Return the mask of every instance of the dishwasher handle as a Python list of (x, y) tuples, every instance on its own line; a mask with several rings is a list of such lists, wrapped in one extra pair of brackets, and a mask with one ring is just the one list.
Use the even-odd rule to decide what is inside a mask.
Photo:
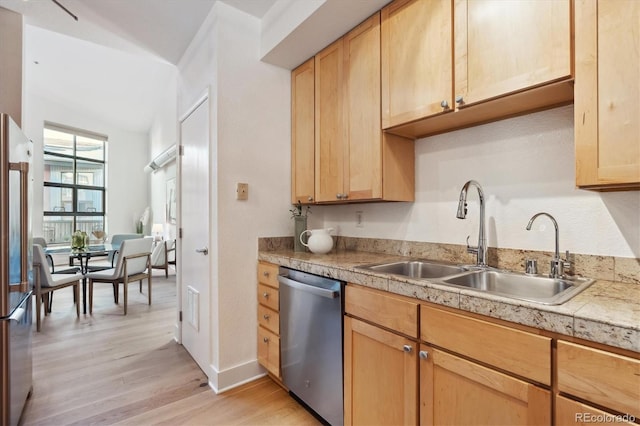
[(339, 292), (334, 290), (330, 290), (303, 283), (296, 281), (284, 276), (280, 275), (278, 278), (279, 283), (286, 286), (297, 289), (314, 294), (320, 296), (332, 299), (339, 297)]

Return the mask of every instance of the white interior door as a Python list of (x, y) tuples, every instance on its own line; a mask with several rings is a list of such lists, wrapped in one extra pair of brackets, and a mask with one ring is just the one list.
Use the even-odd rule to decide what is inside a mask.
[(184, 154), (180, 156), (181, 166), (180, 226), (182, 230), (181, 247), (181, 265), (178, 269), (181, 275), (181, 309), (182, 313), (181, 338), (183, 345), (205, 373), (209, 376), (210, 354), (210, 258), (208, 252), (210, 248), (210, 229), (209, 222), (210, 216), (209, 185), (210, 179), (209, 156), (209, 98), (204, 96), (194, 107), (191, 112), (182, 119), (180, 124), (181, 138)]

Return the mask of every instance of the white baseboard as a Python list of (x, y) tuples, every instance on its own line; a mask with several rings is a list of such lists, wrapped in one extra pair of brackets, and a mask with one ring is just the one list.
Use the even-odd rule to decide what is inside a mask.
[(213, 374), (210, 376), (209, 385), (216, 394), (224, 392), (244, 384), (255, 380), (266, 375), (266, 371), (258, 364), (257, 359), (249, 362), (242, 364), (223, 370), (219, 370), (214, 366), (210, 364), (210, 370)]

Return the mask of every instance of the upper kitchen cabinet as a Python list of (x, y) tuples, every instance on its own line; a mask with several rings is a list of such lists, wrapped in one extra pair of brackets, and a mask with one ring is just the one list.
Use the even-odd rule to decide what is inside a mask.
[(572, 77), (571, 60), (571, 16), (569, 0), (542, 1), (536, 0), (456, 0), (455, 5), (455, 91), (456, 103), (461, 107)]
[(345, 148), (343, 142), (344, 137), (343, 120), (343, 40), (339, 39), (316, 55), (315, 60), (315, 128), (315, 185), (316, 201), (320, 202), (340, 199), (343, 194), (344, 168), (344, 156)]
[(377, 13), (315, 56), (315, 195), (317, 203), (384, 200), (393, 201), (414, 201), (414, 147), (413, 140), (393, 135), (383, 135), (381, 128), (380, 107), (381, 90), (380, 83), (380, 14)]
[[(389, 132), (408, 137), (421, 137), (568, 103), (573, 100), (571, 1), (501, 0), (397, 0), (383, 9), (382, 42), (383, 125)], [(400, 52), (410, 59), (400, 59)]]
[(291, 154), (292, 168), (292, 189), (291, 200), (292, 204), (300, 203), (305, 204), (314, 203), (315, 177), (314, 173), (315, 137), (314, 119), (315, 120), (314, 84), (315, 75), (314, 70), (315, 62), (312, 58), (292, 71), (291, 82), (292, 106), (292, 150)]
[(452, 1), (434, 0), (397, 0), (381, 10), (382, 121), (383, 128), (387, 128), (446, 111), (453, 103), (452, 87), (453, 83)]
[(640, 26), (640, 3), (636, 0), (597, 1), (592, 0), (578, 0), (575, 6), (576, 55), (575, 116), (576, 181), (578, 187), (597, 190), (636, 189), (640, 188), (640, 84)]

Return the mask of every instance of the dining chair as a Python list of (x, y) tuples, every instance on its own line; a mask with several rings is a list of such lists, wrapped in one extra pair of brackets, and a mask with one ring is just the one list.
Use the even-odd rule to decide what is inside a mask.
[[(113, 247), (119, 247), (123, 241), (131, 239), (139, 239), (143, 237), (142, 234), (134, 234), (128, 233), (130, 234), (113, 234), (110, 239), (110, 242)], [(109, 253), (108, 259), (113, 268), (117, 260), (117, 256), (120, 250), (117, 249)]]
[(55, 291), (67, 287), (73, 286), (74, 300), (76, 307), (77, 318), (80, 316), (80, 303), (79, 290), (80, 282), (83, 277), (82, 274), (77, 273), (73, 274), (51, 274), (43, 247), (38, 244), (33, 244), (33, 262), (35, 278), (36, 317), (37, 331), (41, 331), (41, 319), (42, 303), (44, 298), (45, 310), (45, 317), (50, 312), (49, 297)]
[[(74, 274), (78, 272), (80, 268), (78, 267), (74, 267), (63, 269), (56, 270), (52, 255), (44, 252), (48, 265), (52, 274)], [(47, 244), (46, 240), (42, 237), (33, 237), (33, 244), (37, 244), (41, 246), (43, 250), (47, 248)]]
[(128, 285), (130, 282), (141, 281), (147, 278), (148, 288), (148, 304), (151, 305), (152, 280), (151, 277), (151, 251), (152, 239), (148, 238), (141, 238), (137, 239), (131, 239), (122, 241), (115, 267), (101, 271), (88, 273), (85, 277), (87, 278), (89, 287), (89, 313), (92, 314), (93, 300), (93, 291), (94, 283), (111, 283), (114, 287), (114, 302), (118, 303), (119, 284), (123, 284), (124, 304), (124, 315), (127, 315), (128, 293)]
[(155, 246), (151, 255), (151, 264), (153, 269), (163, 269), (165, 272), (165, 277), (168, 278), (169, 263), (170, 253), (175, 252), (175, 240), (170, 240), (166, 241), (161, 241)]

